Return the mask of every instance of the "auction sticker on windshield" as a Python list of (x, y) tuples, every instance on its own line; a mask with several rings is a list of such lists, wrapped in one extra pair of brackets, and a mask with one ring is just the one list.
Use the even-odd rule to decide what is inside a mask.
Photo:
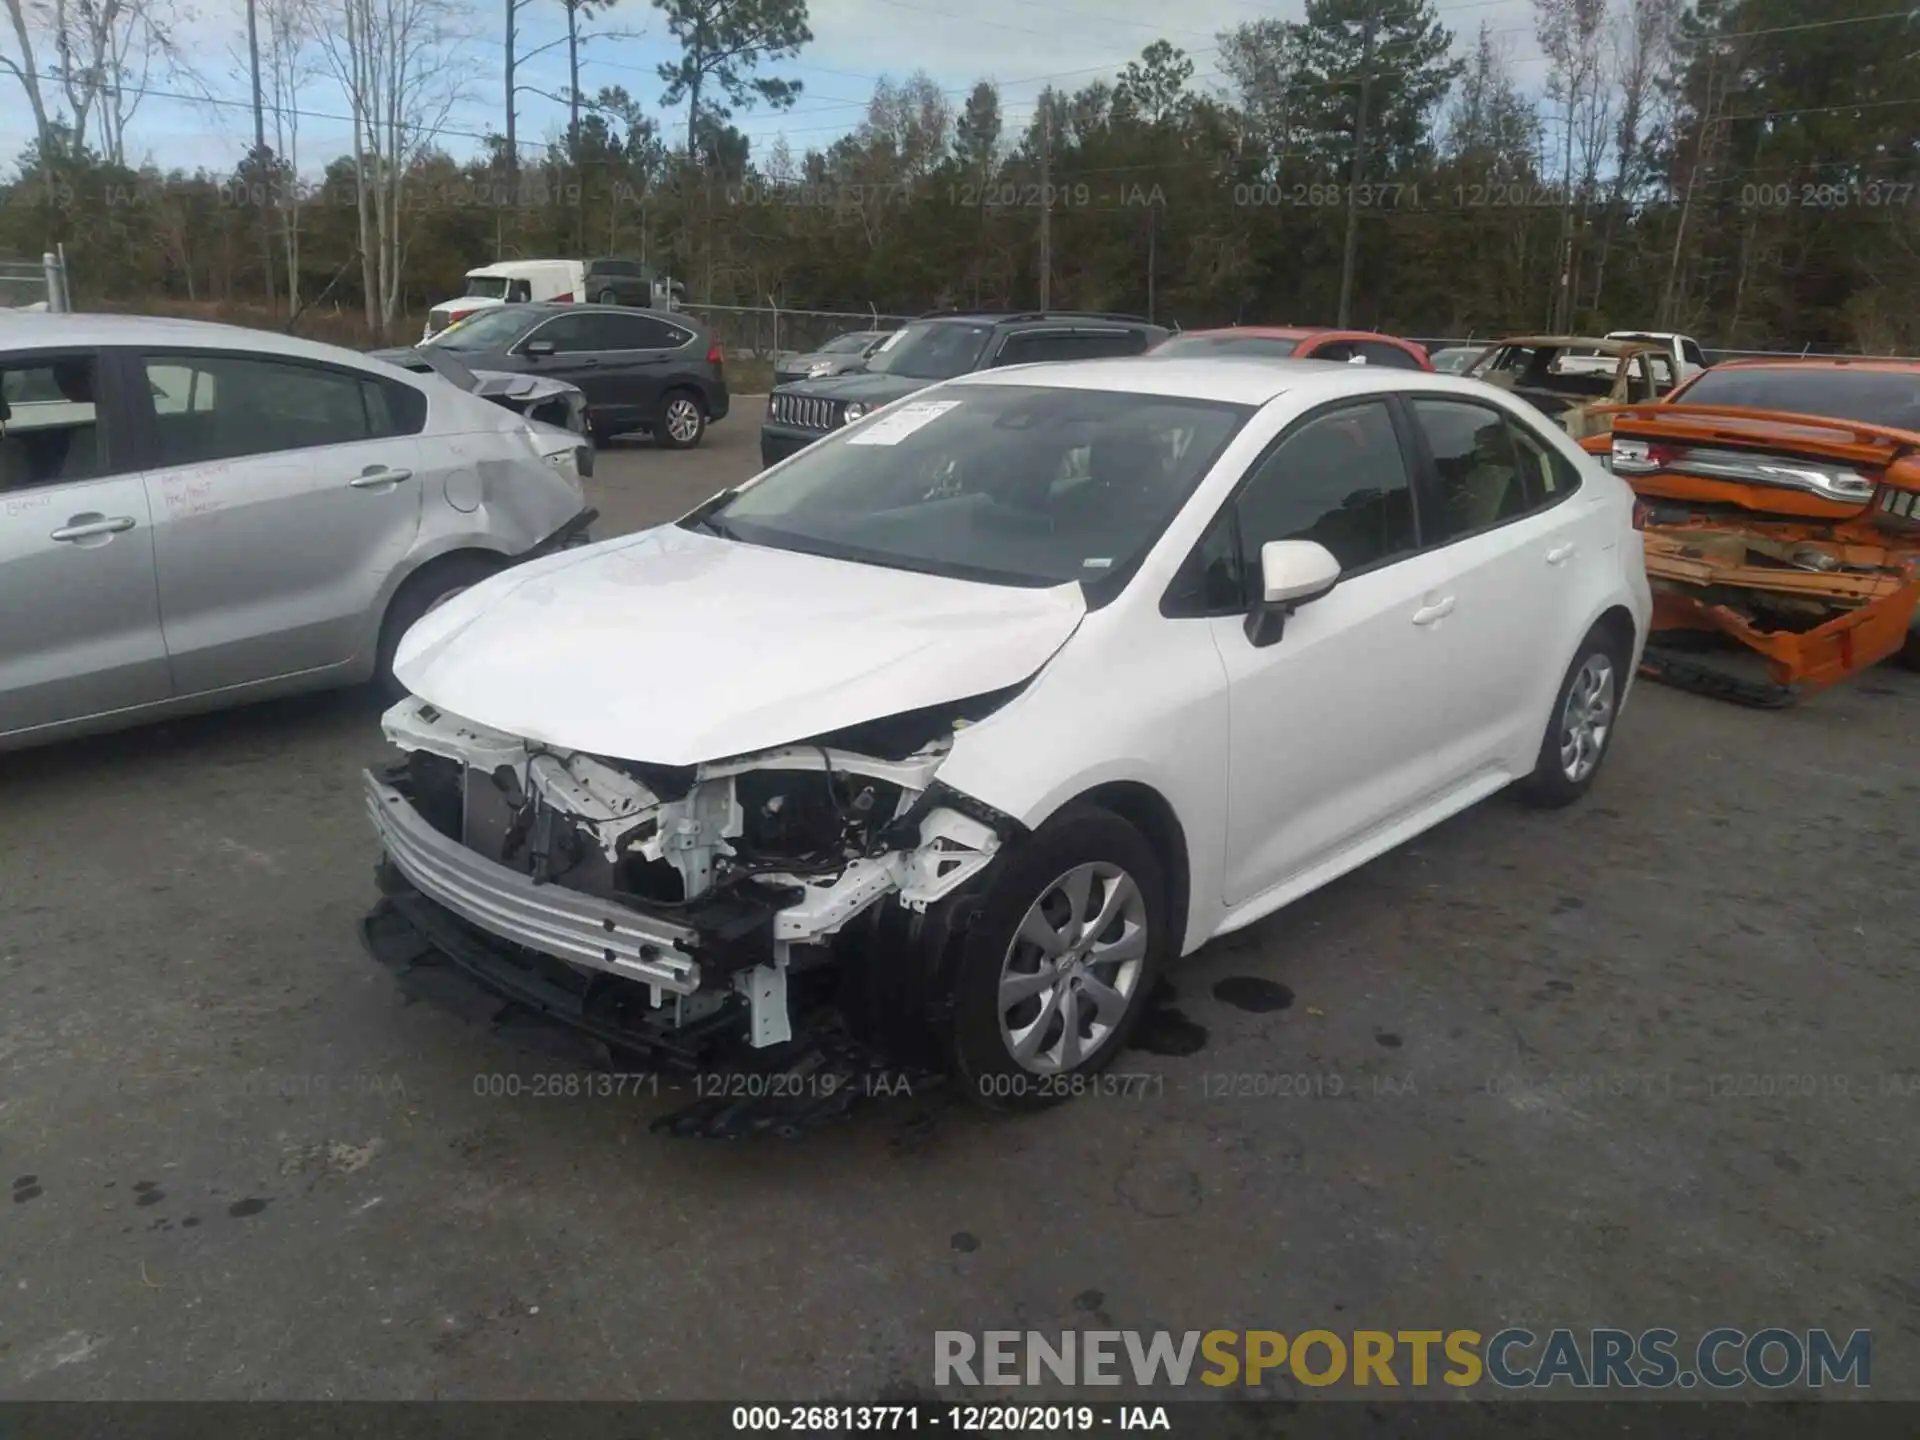
[(894, 446), (962, 402), (955, 400), (935, 401), (912, 402), (898, 410), (874, 421), (870, 426), (848, 437), (846, 444)]

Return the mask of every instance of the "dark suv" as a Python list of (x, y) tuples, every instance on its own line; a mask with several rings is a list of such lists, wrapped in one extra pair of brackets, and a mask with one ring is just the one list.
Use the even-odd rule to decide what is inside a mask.
[(772, 392), (761, 434), (762, 461), (770, 467), (841, 425), (926, 386), (980, 369), (1040, 362), (1139, 355), (1168, 336), (1169, 330), (1133, 316), (1054, 311), (1011, 314), (943, 314), (923, 317), (906, 325), (867, 359), (864, 371), (779, 386)]
[[(478, 312), (439, 334), (421, 348), (451, 353), (470, 370), (516, 372), (566, 382), (584, 393), (590, 435), (597, 442), (626, 432), (647, 431), (661, 448), (684, 449), (699, 443), (709, 423), (725, 418), (730, 405), (722, 349), (701, 323), (681, 312), (552, 302), (503, 305)], [(376, 353), (405, 365), (402, 352)]]

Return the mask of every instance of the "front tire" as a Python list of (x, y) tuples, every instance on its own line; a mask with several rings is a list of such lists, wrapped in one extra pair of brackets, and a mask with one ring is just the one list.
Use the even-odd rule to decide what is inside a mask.
[(1008, 854), (985, 890), (954, 976), (950, 1069), (967, 1098), (992, 1111), (1032, 1111), (1061, 1102), (1118, 1058), (1142, 1012), (1169, 937), (1165, 878), (1159, 860), (1145, 838), (1128, 821), (1095, 806), (1074, 803)]
[(1532, 773), (1520, 785), (1521, 798), (1538, 808), (1562, 808), (1581, 798), (1592, 785), (1611, 745), (1628, 676), (1628, 657), (1616, 634), (1598, 627), (1584, 639), (1560, 686)]

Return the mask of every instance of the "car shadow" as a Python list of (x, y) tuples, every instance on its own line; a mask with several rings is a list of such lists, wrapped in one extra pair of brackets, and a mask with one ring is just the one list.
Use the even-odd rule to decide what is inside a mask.
[(83, 775), (150, 766), (156, 762), (245, 764), (301, 752), (299, 748), (330, 739), (352, 743), (357, 732), (371, 743), (379, 740), (378, 720), (386, 705), (377, 691), (367, 686), (259, 701), (207, 713), (145, 724), (124, 730), (0, 754), (0, 786), (13, 788), (69, 782)]

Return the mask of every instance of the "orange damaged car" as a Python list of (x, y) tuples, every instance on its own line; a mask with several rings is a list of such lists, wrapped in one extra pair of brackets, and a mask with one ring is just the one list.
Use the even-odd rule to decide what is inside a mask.
[[(1635, 488), (1656, 610), (1645, 668), (1655, 678), (1742, 703), (1772, 707), (1817, 692), (1890, 657), (1920, 669), (1916, 606), (1920, 601), (1920, 362), (1876, 359), (1771, 359), (1726, 362), (1696, 376), (1662, 401), (1614, 409), (1611, 433), (1580, 442)], [(1700, 641), (1730, 639), (1765, 658), (1766, 681), (1705, 663)]]

